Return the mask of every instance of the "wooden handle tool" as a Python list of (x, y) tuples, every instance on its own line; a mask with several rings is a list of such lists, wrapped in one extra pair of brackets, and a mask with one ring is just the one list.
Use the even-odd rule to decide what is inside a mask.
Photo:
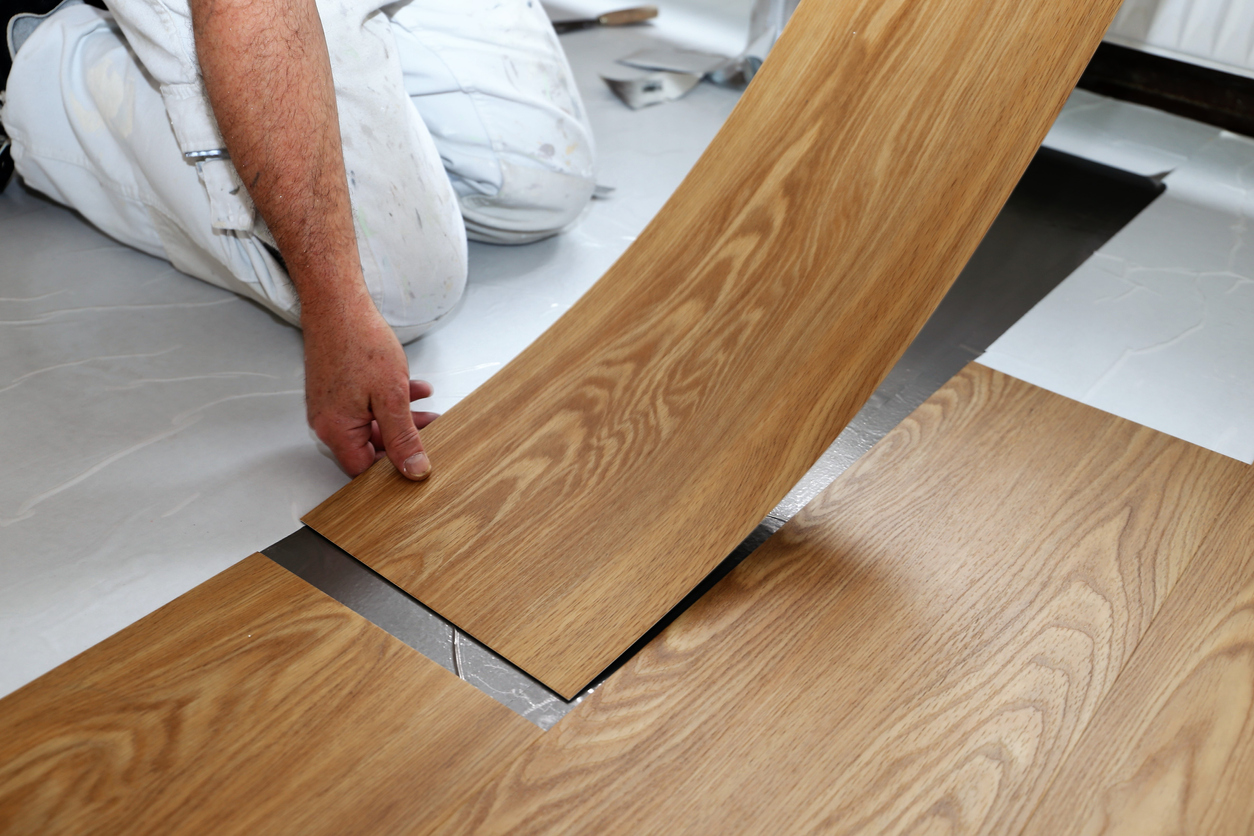
[(553, 22), (554, 29), (558, 34), (600, 26), (616, 26), (637, 23), (658, 17), (658, 10), (656, 6), (646, 5), (618, 10), (606, 13), (594, 18), (560, 21)]

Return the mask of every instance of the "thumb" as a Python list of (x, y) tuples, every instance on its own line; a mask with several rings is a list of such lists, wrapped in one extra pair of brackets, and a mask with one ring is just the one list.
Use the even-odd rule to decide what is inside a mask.
[(423, 444), (406, 399), (399, 398), (395, 404), (389, 404), (394, 408), (380, 409), (375, 412), (375, 418), (379, 426), (387, 456), (400, 473), (411, 480), (420, 481), (426, 479), (430, 471), (430, 462), (424, 450)]

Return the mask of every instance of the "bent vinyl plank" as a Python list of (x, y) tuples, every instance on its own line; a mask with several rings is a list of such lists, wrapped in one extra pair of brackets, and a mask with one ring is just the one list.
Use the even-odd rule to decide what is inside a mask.
[(387, 833), (422, 831), (463, 800), (470, 790), (541, 734), (540, 730), (259, 554), (254, 555), (0, 701), (0, 833), (304, 834)]
[(1024, 834), (1133, 834), (1143, 836), (1178, 834), (1243, 836), (1254, 832), (1254, 545), (1254, 479), (1248, 479), (1241, 502), (1224, 518), (1187, 569), (1093, 721), (1030, 820)]
[(604, 277), (543, 336), (424, 433), (435, 469), (425, 484), (408, 483), (384, 460), (304, 517), (308, 525), (552, 688), (569, 698), (625, 650), (749, 533), (835, 438), (899, 357), (962, 268), (1027, 165), (1117, 8), (1118, 0), (929, 0), (805, 0), (727, 123), (670, 201)]
[(1089, 722), (1153, 618), (1249, 471), (1243, 464), (972, 364), (947, 384), (777, 533), (442, 824), (438, 833), (1012, 833), (1023, 823)]

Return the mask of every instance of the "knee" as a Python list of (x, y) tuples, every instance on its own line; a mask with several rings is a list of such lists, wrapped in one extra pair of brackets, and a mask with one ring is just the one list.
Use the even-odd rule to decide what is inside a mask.
[(468, 256), (466, 235), (450, 194), (448, 200), (432, 204), (396, 206), (394, 212), (373, 212), (363, 209), (356, 211), (358, 250), (367, 289), (377, 309), (402, 343), (408, 343), (427, 333), (455, 309), (464, 292), (468, 274)]
[(449, 249), (438, 260), (427, 257), (415, 259), (409, 268), (397, 271), (381, 292), (372, 294), (377, 307), (402, 344), (410, 342), (426, 334), (455, 310), (464, 292), (467, 278), (467, 265), (465, 240), (462, 236), (460, 247)]
[(574, 224), (585, 211), (596, 187), (588, 150), (589, 164), (575, 167), (563, 167), (558, 170), (533, 164), (500, 160), (502, 186), (494, 195), (472, 193), (458, 196), (468, 237), (473, 240), (499, 244), (523, 244), (556, 235)]

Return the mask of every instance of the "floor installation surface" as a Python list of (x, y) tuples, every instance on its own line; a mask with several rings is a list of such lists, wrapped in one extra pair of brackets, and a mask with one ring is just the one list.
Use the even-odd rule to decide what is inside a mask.
[[(1174, 611), (1179, 595), (1208, 591), (1215, 582), (1190, 578), (1209, 561), (1240, 563), (1249, 585), (1248, 541), (1229, 538), (1224, 513), (1254, 514), (1254, 481), (1247, 466), (973, 364), (900, 425), (779, 532), (444, 823), (446, 833), (1017, 833), (1056, 776), (1088, 767), (1072, 751), (1113, 752), (1127, 727), (1092, 723), (1127, 689), (1119, 675), (1158, 616), (1172, 618), (1163, 634), (1187, 625), (1186, 639), (1208, 633), (1241, 598), (1194, 626)], [(1240, 778), (1254, 754), (1247, 731), (1243, 748), (1215, 733), (1193, 791), (1214, 795)], [(1248, 688), (1237, 681), (1248, 663), (1238, 656), (1227, 671), (1236, 713), (1218, 714), (1227, 729), (1248, 721)], [(1233, 640), (1249, 635), (1248, 614), (1227, 616)], [(1063, 793), (1057, 807), (1071, 812), (1077, 796)], [(1244, 806), (1249, 794), (1229, 793), (1229, 802)], [(1150, 680), (1175, 668), (1146, 669)]]
[(299, 833), (386, 832), (500, 833), (783, 832), (900, 833), (940, 826), (949, 832), (1079, 832), (1079, 824), (1133, 821), (1119, 812), (1148, 794), (1175, 821), (1199, 825), (1192, 832), (1241, 832), (1251, 821), (1245, 782), (1251, 765), (1248, 602), (1254, 582), (1248, 539), (1254, 520), (1254, 479), (1245, 465), (972, 364), (902, 423), (777, 534), (546, 734), (257, 554), (0, 702), (0, 831)]
[[(342, 479), (301, 434), (297, 344), (288, 329), (252, 312), (220, 309), (229, 298), (101, 238), (68, 213), (24, 196), (14, 187), (0, 199), (6, 340), (5, 368), (14, 370), (0, 405), (5, 427), (45, 426), (66, 445), (30, 445), (28, 432), (3, 439), (6, 462), (17, 462), (0, 479), (8, 503), (0, 552), (5, 578), (0, 623), (0, 692), (10, 690), (246, 553), (292, 529), (295, 517)], [(612, 100), (598, 101), (593, 55), (629, 52), (621, 38), (647, 34), (601, 31), (568, 40), (597, 124), (619, 202), (599, 205), (575, 234), (523, 251), (476, 250), (478, 280), (456, 325), (409, 350), (416, 367), (438, 377), (443, 409), (485, 378), (573, 299), (647, 220), (649, 199), (637, 187), (677, 180), (734, 97), (706, 86), (671, 107), (631, 115)], [(1118, 792), (1128, 774), (1141, 789), (1159, 781), (1179, 790), (1180, 768), (1154, 774), (1155, 765), (1187, 753), (1201, 774), (1188, 774), (1189, 787), (1224, 774), (1216, 743), (1239, 755), (1238, 699), (1215, 700), (1215, 689), (1203, 686), (1198, 697), (1186, 687), (1143, 707), (1135, 695), (1110, 702), (1143, 717), (1147, 711), (1184, 731), (1169, 741), (1147, 733), (1128, 762), (1070, 777), (1066, 786), (1102, 791), (1111, 810), (1136, 794)], [(1077, 92), (1047, 142), (1149, 174), (1179, 166), (1214, 142), (1236, 143), (1203, 126)], [(1157, 254), (1183, 243), (1176, 265), (1204, 267), (1231, 249), (1217, 234), (1240, 214), (1194, 213), (1196, 234), (1186, 242), (1169, 226), (1135, 224), (1121, 245), (1136, 257), (1149, 246)], [(1242, 597), (1231, 598), (1232, 619), (1222, 618), (1202, 634), (1212, 637), (1191, 675), (1196, 638), (1182, 630), (1166, 644), (1183, 684), (1211, 674), (1242, 663)], [(1202, 818), (1219, 792), (1170, 795), (1179, 804), (1159, 821), (1170, 822), (1177, 811)], [(1199, 734), (1186, 705), (1205, 695), (1216, 708), (1217, 734)], [(1212, 157), (1210, 189), (1231, 180), (1244, 164), (1231, 155)], [(136, 409), (102, 427), (103, 400), (121, 396)], [(1184, 369), (1214, 369), (1214, 356), (1184, 356)], [(1085, 751), (1109, 754), (1106, 740), (1089, 738)], [(1169, 378), (1166, 401), (1187, 405), (1188, 398), (1170, 396), (1180, 378)], [(34, 410), (14, 412), (33, 392), (41, 399)], [(248, 462), (260, 462), (243, 481), (236, 476)], [(151, 497), (119, 488), (151, 485)], [(293, 403), (275, 410), (263, 406), (285, 397)], [(647, 135), (650, 146), (619, 142)], [(65, 335), (86, 332), (85, 339), (66, 344)], [(1073, 798), (1064, 787), (1046, 800)], [(1124, 324), (1146, 324), (1145, 317), (1129, 316)], [(1162, 749), (1170, 758), (1148, 757)]]
[[(74, 214), (25, 193), (15, 182), (0, 197), (0, 490), (0, 692), (6, 694), (298, 527), (298, 517), (348, 481), (304, 428), (299, 334), (254, 307), (99, 235)], [(563, 38), (599, 141), (601, 182), (618, 187), (611, 200), (598, 202), (573, 232), (520, 250), (471, 245), (471, 281), (464, 305), (443, 329), (407, 347), (413, 373), (437, 384), (431, 409), (446, 410), (498, 370), (577, 299), (644, 227), (708, 143), (737, 99), (734, 92), (703, 84), (679, 102), (632, 112), (614, 98), (597, 75), (614, 71), (614, 59), (644, 47), (663, 45), (661, 33), (710, 36), (719, 26), (678, 27), (669, 2), (656, 26), (582, 31)], [(1145, 175), (1179, 168), (1217, 142), (1228, 142), (1216, 128), (1076, 90), (1045, 144)], [(1172, 366), (1144, 365), (1141, 385), (1154, 388), (1188, 420), (1206, 419), (1178, 390), (1248, 370), (1254, 313), (1228, 306), (1222, 335), (1233, 342), (1219, 354), (1177, 353)], [(1121, 238), (1119, 257), (1135, 260), (1176, 252), (1180, 270), (1202, 269), (1228, 256), (1232, 239), (1223, 234), (1239, 218), (1221, 212), (1193, 213), (1190, 236), (1136, 219)], [(795, 512), (870, 444), (853, 434), (773, 512), (784, 519)], [(1131, 346), (1162, 340), (1158, 314), (1143, 306), (1118, 320)], [(1230, 190), (1241, 165), (1199, 168), (1213, 203)], [(726, 44), (697, 44), (728, 52), (743, 43), (743, 33)], [(1065, 361), (1087, 370), (1087, 358), (1068, 352)], [(1124, 405), (1110, 400), (1103, 407), (1120, 415)]]
[(304, 518), (307, 524), (564, 697), (572, 697), (643, 634), (760, 522), (839, 434), (912, 340), (976, 247), (1029, 162), (1112, 17), (1117, 4), (1078, 2), (1036, 8), (1019, 4), (831, 5), (805, 1), (729, 120), (683, 185), (607, 275), (537, 341), (425, 433), (431, 456), (445, 463), (424, 484), (409, 483), (384, 460)]
[[(752, 549), (967, 364), (1159, 194), (1163, 188), (1152, 180), (1048, 149), (1040, 149), (976, 251), (925, 326), (863, 408), (782, 504), (787, 513), (779, 519), (779, 507), (714, 571), (647, 634), (650, 638)], [(396, 588), (311, 529), (303, 529), (262, 551), (322, 591), (546, 729), (576, 705), (564, 699)]]

